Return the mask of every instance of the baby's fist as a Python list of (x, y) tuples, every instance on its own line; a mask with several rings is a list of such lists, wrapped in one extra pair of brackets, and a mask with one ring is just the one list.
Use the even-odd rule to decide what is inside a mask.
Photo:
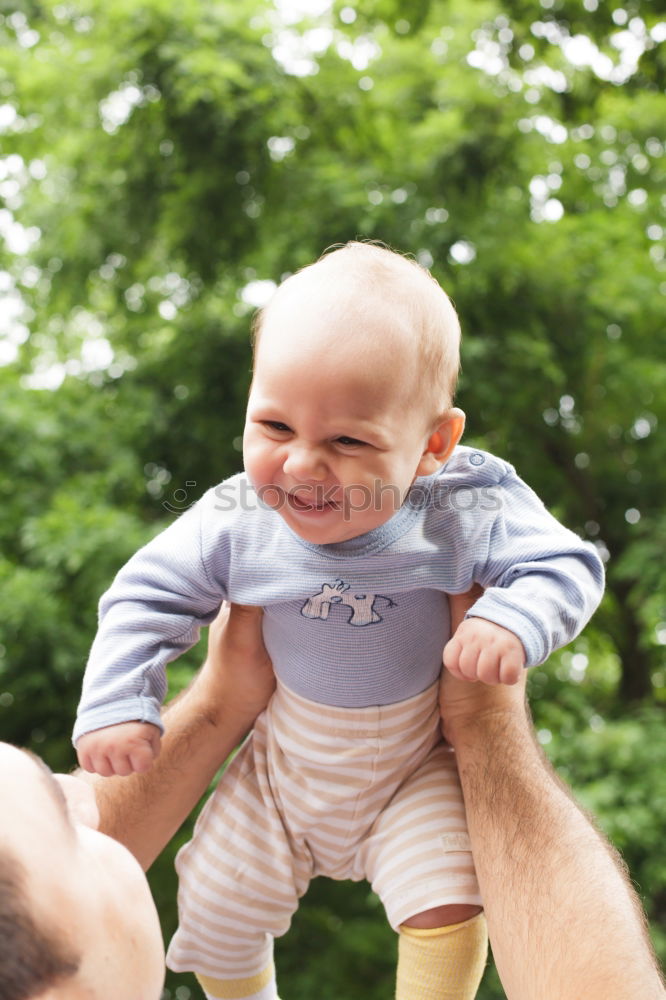
[(158, 727), (150, 723), (133, 721), (112, 725), (87, 733), (79, 738), (76, 747), (79, 764), (86, 771), (108, 777), (115, 775), (122, 776), (148, 771), (159, 754), (161, 737)]
[(456, 631), (445, 647), (443, 657), (444, 666), (458, 679), (470, 681), (481, 681), (489, 685), (500, 684), (515, 685), (520, 678), (525, 662), (524, 648), (518, 637), (510, 630), (482, 618), (470, 617), (461, 622)]

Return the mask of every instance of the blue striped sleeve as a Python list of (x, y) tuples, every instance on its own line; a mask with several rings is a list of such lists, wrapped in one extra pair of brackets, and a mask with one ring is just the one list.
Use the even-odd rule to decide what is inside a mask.
[(222, 586), (208, 577), (202, 554), (201, 531), (202, 502), (185, 513), (133, 556), (119, 572), (108, 591), (101, 598), (99, 608), (99, 628), (90, 652), (73, 737), (74, 742), (87, 731), (129, 720), (149, 722), (161, 728), (160, 707), (166, 693), (166, 664), (197, 643), (200, 627), (212, 621), (226, 595)]
[(554, 650), (570, 642), (584, 628), (601, 600), (604, 584), (604, 568), (596, 548), (563, 526), (549, 513), (540, 499), (517, 475), (511, 466), (506, 465), (506, 472), (499, 484), (498, 507), (482, 553), (478, 553), (473, 578), (487, 590), (468, 612), (468, 617), (481, 617), (509, 629), (519, 637), (525, 649), (526, 667), (543, 663)]

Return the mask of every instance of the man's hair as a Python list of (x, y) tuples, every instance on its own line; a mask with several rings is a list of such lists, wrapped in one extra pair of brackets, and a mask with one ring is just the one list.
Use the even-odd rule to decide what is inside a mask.
[(341, 284), (339, 302), (342, 309), (355, 299), (365, 299), (373, 291), (382, 302), (389, 303), (407, 319), (418, 352), (421, 371), (420, 392), (425, 399), (432, 397), (437, 414), (451, 405), (455, 391), (459, 369), (460, 326), (455, 309), (448, 296), (430, 272), (412, 259), (394, 251), (380, 242), (351, 241), (328, 249), (316, 262), (299, 270), (280, 285), (271, 301), (255, 317), (253, 328), (253, 342), (255, 350), (260, 337), (263, 319), (270, 311), (272, 303), (280, 298), (282, 290), (296, 289), (301, 279), (308, 275), (320, 281), (324, 287)]
[(31, 901), (26, 888), (25, 870), (17, 859), (4, 846), (0, 848), (0, 1000), (28, 1000), (74, 976), (79, 969), (81, 958), (63, 943), (55, 928), (46, 927), (31, 913)]

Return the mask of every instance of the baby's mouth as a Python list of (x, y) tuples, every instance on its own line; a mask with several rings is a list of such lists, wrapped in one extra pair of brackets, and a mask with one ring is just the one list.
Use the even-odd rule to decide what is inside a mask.
[(340, 509), (340, 504), (332, 497), (328, 497), (320, 493), (301, 495), (295, 492), (287, 494), (288, 502), (293, 509), (299, 512), (323, 512)]

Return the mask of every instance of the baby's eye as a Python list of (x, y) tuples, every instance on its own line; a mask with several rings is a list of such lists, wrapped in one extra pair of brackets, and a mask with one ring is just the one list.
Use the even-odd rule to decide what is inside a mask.
[(345, 436), (340, 436), (336, 441), (344, 447), (360, 447), (365, 445), (365, 442), (351, 437)]
[(279, 421), (263, 421), (264, 426), (274, 431), (281, 432), (281, 433), (290, 432), (291, 429), (285, 424)]

